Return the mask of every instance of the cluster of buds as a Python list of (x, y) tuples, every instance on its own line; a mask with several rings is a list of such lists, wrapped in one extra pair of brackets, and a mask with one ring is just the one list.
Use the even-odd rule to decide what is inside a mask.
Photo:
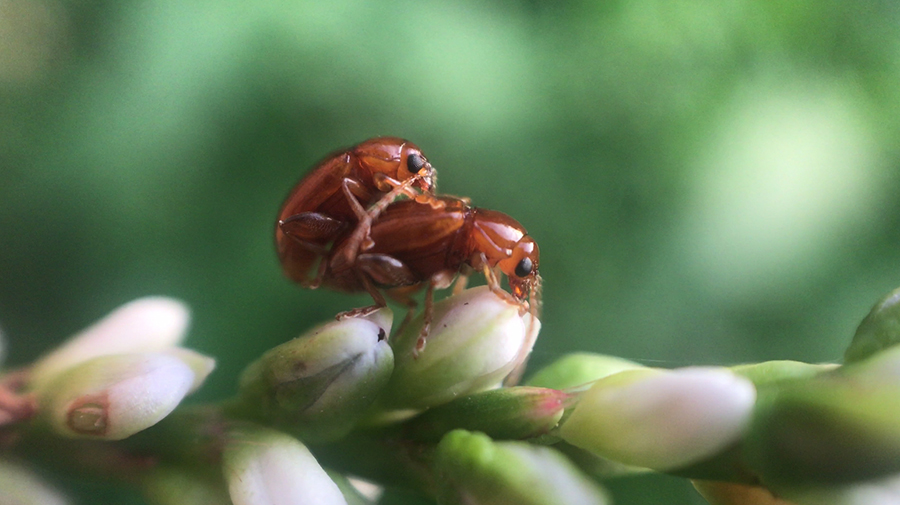
[[(440, 504), (611, 504), (600, 482), (617, 476), (652, 471), (686, 477), (712, 505), (860, 505), (900, 503), (900, 312), (900, 290), (879, 303), (861, 325), (842, 366), (778, 361), (730, 367), (649, 368), (620, 358), (585, 353), (566, 356), (532, 375), (523, 386), (503, 386), (504, 379), (515, 371), (541, 324), (482, 286), (436, 303), (426, 349), (417, 348), (423, 320), (414, 320), (403, 333), (390, 337), (393, 318), (389, 309), (321, 325), (265, 353), (244, 369), (236, 397), (213, 405), (175, 408), (213, 369), (213, 360), (179, 346), (189, 319), (183, 305), (166, 299), (143, 299), (126, 305), (25, 370), (18, 388), (0, 399), (8, 418), (0, 437), (14, 456), (30, 458), (28, 447), (79, 453), (69, 460), (97, 468), (125, 467), (152, 504), (231, 503), (241, 505), (285, 503), (374, 504), (379, 488), (355, 479), (431, 494)], [(0, 489), (14, 485), (20, 503), (65, 503), (63, 496), (16, 462), (0, 459)], [(30, 405), (29, 415), (15, 417), (16, 399)]]
[(216, 365), (213, 359), (179, 346), (185, 335), (190, 314), (181, 302), (163, 298), (143, 298), (123, 306), (39, 360), (25, 372), (23, 389), (35, 398), (37, 422), (48, 427), (62, 437), (114, 440), (123, 439), (154, 425), (175, 409), (185, 396), (197, 389)]

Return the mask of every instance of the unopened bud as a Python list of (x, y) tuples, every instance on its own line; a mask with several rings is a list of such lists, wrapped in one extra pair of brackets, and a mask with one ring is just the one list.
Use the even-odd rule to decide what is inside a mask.
[(375, 505), (383, 493), (384, 489), (375, 484), (357, 479), (353, 478), (349, 478), (332, 470), (326, 470), (327, 474), (337, 486), (343, 495), (348, 505)]
[(642, 365), (620, 358), (600, 354), (584, 353), (574, 353), (563, 357), (535, 373), (526, 383), (526, 385), (558, 389), (567, 389), (587, 385), (591, 382), (625, 370), (643, 368)]
[(136, 300), (120, 307), (98, 322), (79, 333), (61, 346), (37, 361), (31, 369), (31, 381), (33, 389), (41, 389), (58, 374), (75, 365), (99, 356), (160, 351), (176, 345), (183, 339), (189, 320), (189, 312), (185, 305), (177, 300), (161, 297), (148, 297)]
[(752, 468), (768, 483), (779, 483), (788, 486), (833, 486), (863, 480), (881, 478), (900, 472), (900, 385), (895, 381), (872, 380), (874, 376), (852, 373), (849, 366), (846, 374), (843, 370), (763, 392), (755, 410), (751, 427), (743, 442), (743, 451)]
[(784, 381), (810, 378), (822, 373), (836, 369), (839, 365), (833, 364), (809, 364), (795, 361), (783, 360), (777, 360), (750, 364), (738, 365), (729, 368), (732, 372), (749, 380), (757, 387), (769, 385)]
[(306, 447), (293, 437), (270, 429), (254, 426), (246, 426), (230, 430), (222, 455), (223, 471), (233, 505), (273, 505), (291, 503), (326, 505), (346, 505), (347, 503), (338, 487), (329, 477)]
[(331, 440), (346, 434), (374, 400), (389, 380), (393, 367), (393, 353), (386, 340), (391, 328), (391, 311), (385, 308), (363, 318), (350, 318), (322, 325), (297, 338), (271, 349), (246, 369), (241, 378), (240, 391), (244, 409), (253, 414), (247, 417), (269, 419), (307, 440)]
[[(143, 353), (98, 357), (79, 364), (63, 373), (37, 393), (40, 414), (59, 434), (70, 437), (82, 437), (115, 440), (127, 437), (157, 423), (172, 411), (192, 388), (196, 380), (195, 372), (181, 359), (162, 353)], [(212, 359), (206, 358), (209, 362), (208, 368), (212, 367)]]
[(385, 407), (419, 409), (439, 405), (460, 396), (496, 387), (518, 364), (518, 359), (528, 354), (521, 349), (526, 343), (526, 332), (539, 331), (540, 322), (536, 320), (532, 323), (530, 314), (520, 315), (520, 307), (499, 297), (483, 285), (435, 303), (433, 320), (424, 349), (418, 349), (422, 318), (417, 319), (392, 344), (396, 360), (394, 373), (383, 397)]
[(886, 350), (873, 355), (866, 359), (855, 362), (845, 366), (840, 369), (839, 373), (848, 377), (852, 378), (876, 385), (889, 386), (887, 385), (900, 386), (900, 346), (895, 346)]
[(871, 355), (900, 343), (900, 287), (876, 303), (868, 314), (859, 325), (852, 341), (845, 353), (845, 363), (851, 363), (863, 359)]
[(164, 354), (172, 356), (180, 360), (190, 368), (194, 374), (194, 380), (188, 392), (189, 394), (194, 392), (201, 386), (208, 376), (215, 369), (215, 360), (209, 357), (189, 349), (177, 347), (174, 347), (161, 352)]
[(446, 435), (438, 445), (434, 457), (435, 474), (438, 480), (438, 502), (444, 504), (466, 504), (477, 505), (486, 504), (555, 505), (560, 503), (584, 505), (601, 505), (609, 503), (604, 491), (596, 484), (585, 476), (561, 454), (550, 448), (522, 442), (495, 442), (483, 434), (457, 430)]
[(557, 390), (524, 386), (493, 390), (473, 394), (430, 409), (409, 422), (404, 433), (408, 439), (423, 441), (438, 441), (445, 434), (455, 429), (462, 429), (481, 432), (495, 439), (524, 439), (538, 436), (548, 432), (557, 425), (572, 396)]
[(723, 369), (687, 368), (671, 371), (644, 369), (625, 371), (598, 381), (581, 396), (571, 415), (562, 425), (559, 433), (568, 442), (602, 456), (625, 464), (663, 470), (678, 468), (700, 460), (721, 450), (739, 439), (749, 421), (756, 395), (754, 387), (749, 381)]

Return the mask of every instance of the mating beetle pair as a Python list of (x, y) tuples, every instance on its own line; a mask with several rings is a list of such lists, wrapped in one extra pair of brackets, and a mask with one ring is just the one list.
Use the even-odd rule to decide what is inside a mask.
[[(458, 275), (457, 289), (462, 289), (473, 270), (482, 270), (492, 291), (536, 315), (540, 301), (539, 250), (537, 244), (517, 221), (503, 213), (474, 207), (466, 199), (435, 195), (436, 172), (419, 148), (410, 142), (395, 137), (381, 137), (365, 141), (348, 150), (333, 154), (318, 164), (296, 185), (282, 207), (276, 227), (276, 243), (283, 270), (288, 277), (306, 287), (314, 288), (320, 285), (346, 292), (366, 291), (373, 297), (374, 305), (343, 313), (337, 317), (364, 315), (386, 305), (382, 292), (412, 308), (416, 305), (410, 296), (424, 285), (426, 289), (424, 326), (420, 342), (422, 346), (430, 324), (434, 289), (449, 287)], [(507, 276), (512, 294), (507, 293), (500, 285), (500, 272)]]

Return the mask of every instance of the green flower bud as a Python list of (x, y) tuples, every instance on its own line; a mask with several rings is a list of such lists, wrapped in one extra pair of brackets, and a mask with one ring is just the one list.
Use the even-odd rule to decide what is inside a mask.
[(28, 469), (6, 460), (0, 460), (0, 503), (11, 505), (65, 505), (71, 502), (53, 487)]
[(229, 503), (229, 496), (223, 482), (211, 480), (182, 468), (157, 466), (143, 475), (141, 481), (144, 498), (152, 505), (200, 505), (223, 504)]
[(455, 429), (461, 429), (482, 432), (495, 439), (522, 439), (535, 437), (547, 433), (557, 425), (571, 396), (563, 392), (551, 389), (528, 387), (514, 387), (476, 393), (430, 409), (409, 422), (405, 428), (405, 438), (421, 441), (439, 441), (443, 435)]
[(810, 378), (822, 373), (836, 369), (839, 365), (831, 364), (810, 364), (794, 361), (780, 360), (734, 366), (729, 368), (734, 373), (750, 380), (757, 387), (790, 380)]
[(347, 505), (346, 501), (337, 486), (329, 477), (306, 447), (294, 438), (274, 430), (253, 426), (230, 429), (222, 453), (223, 474), (227, 483), (233, 505), (264, 505), (290, 503), (326, 505)]
[(891, 348), (867, 358), (842, 367), (839, 371), (840, 374), (870, 383), (888, 385), (900, 385), (900, 346), (895, 346)]
[[(173, 356), (162, 353), (141, 353), (98, 357), (76, 365), (58, 376), (43, 389), (37, 391), (40, 416), (59, 434), (68, 437), (81, 437), (114, 440), (125, 438), (155, 424), (171, 412), (194, 386), (197, 376), (188, 364)], [(213, 360), (207, 357), (208, 363), (204, 368), (211, 369)], [(195, 355), (198, 361), (201, 355)]]
[(384, 308), (364, 318), (350, 318), (322, 325), (297, 338), (271, 349), (244, 371), (240, 383), (242, 406), (248, 417), (271, 420), (305, 440), (333, 440), (346, 434), (375, 399), (390, 378), (393, 368), (393, 354), (386, 337), (390, 332), (392, 315), (389, 309)]
[(877, 352), (888, 348), (900, 342), (900, 287), (874, 305), (869, 313), (860, 324), (849, 347), (845, 353), (845, 363), (851, 363), (863, 359)]
[(530, 314), (519, 315), (519, 307), (500, 298), (483, 285), (435, 303), (433, 320), (425, 348), (420, 351), (416, 350), (422, 324), (422, 317), (417, 318), (392, 344), (396, 361), (394, 373), (382, 399), (386, 407), (420, 409), (442, 404), (460, 396), (496, 387), (518, 364), (518, 359), (528, 354), (521, 351), (526, 342), (526, 331), (539, 331), (540, 323), (536, 319), (532, 325)]
[(33, 389), (41, 389), (56, 376), (71, 367), (96, 357), (111, 355), (161, 351), (176, 345), (183, 339), (189, 320), (189, 312), (185, 305), (176, 300), (160, 297), (148, 297), (133, 301), (120, 307), (106, 317), (72, 338), (61, 346), (36, 362), (31, 369), (31, 383)]
[(625, 371), (598, 381), (582, 395), (572, 413), (560, 428), (560, 435), (568, 442), (610, 459), (631, 465), (663, 470), (678, 468), (703, 459), (725, 448), (739, 439), (749, 421), (756, 394), (750, 382), (724, 369), (688, 368), (671, 371), (644, 369)]
[(521, 442), (495, 442), (483, 434), (458, 430), (447, 434), (437, 447), (434, 458), (434, 466), (438, 490), (438, 504), (445, 505), (517, 504), (522, 505), (600, 505), (609, 503), (605, 494), (594, 482), (586, 477), (562, 455), (550, 448)]
[(564, 389), (587, 385), (591, 382), (625, 370), (643, 368), (642, 365), (620, 358), (605, 355), (588, 353), (574, 353), (563, 357), (537, 372), (527, 381), (525, 385), (559, 389)]
[(828, 486), (883, 477), (900, 472), (900, 389), (900, 383), (874, 380), (864, 374), (855, 375), (849, 373), (834, 373), (817, 377), (813, 380), (792, 384), (770, 391), (763, 391), (754, 413), (752, 424), (743, 444), (745, 456), (753, 469), (762, 476), (764, 482), (792, 487), (813, 485)]

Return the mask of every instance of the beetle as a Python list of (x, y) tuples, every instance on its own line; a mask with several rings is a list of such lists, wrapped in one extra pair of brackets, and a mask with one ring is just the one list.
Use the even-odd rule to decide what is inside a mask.
[(329, 256), (330, 244), (342, 236), (348, 245), (343, 249), (347, 255), (366, 243), (371, 223), (387, 205), (403, 195), (412, 198), (426, 199), (435, 190), (436, 172), (418, 147), (409, 141), (394, 137), (379, 137), (364, 141), (349, 149), (337, 152), (325, 158), (297, 183), (283, 204), (279, 213), (275, 233), (277, 252), (285, 275), (302, 286), (314, 289), (319, 286), (327, 266), (324, 260)]
[[(367, 291), (376, 304), (344, 313), (340, 317), (364, 315), (386, 305), (385, 299), (380, 290), (385, 289), (388, 295), (413, 308), (416, 303), (410, 299), (411, 293), (426, 285), (424, 324), (416, 349), (423, 349), (431, 321), (434, 289), (447, 288), (460, 273), (456, 289), (460, 290), (473, 270), (483, 271), (490, 289), (499, 296), (519, 306), (521, 311), (530, 310), (535, 318), (540, 307), (541, 279), (538, 270), (540, 260), (538, 245), (521, 224), (502, 212), (472, 207), (466, 199), (436, 195), (433, 202), (424, 203), (413, 200), (402, 200), (391, 203), (371, 225), (369, 243), (359, 246), (346, 239), (339, 239), (333, 247), (334, 254), (323, 276), (323, 284), (333, 289), (350, 292)], [(500, 274), (506, 275), (512, 294), (501, 287)], [(355, 254), (345, 254), (347, 247), (359, 247)]]

